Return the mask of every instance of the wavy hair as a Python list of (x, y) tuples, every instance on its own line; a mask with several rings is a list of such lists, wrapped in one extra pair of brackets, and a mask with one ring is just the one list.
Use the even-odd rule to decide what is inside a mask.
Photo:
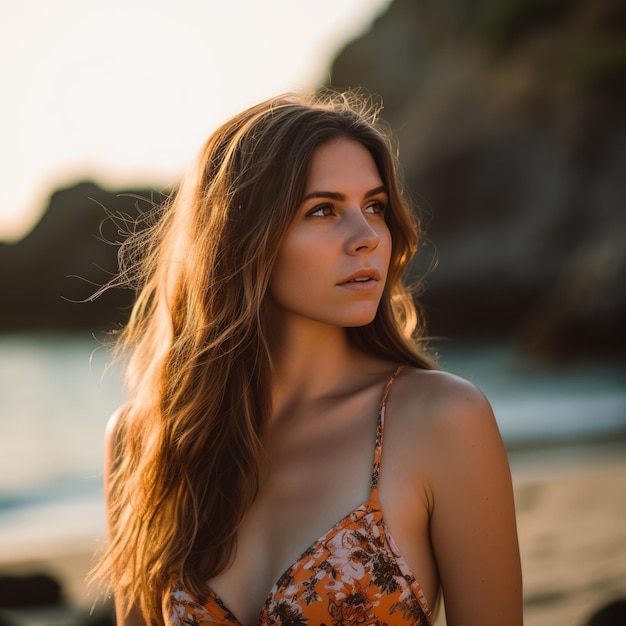
[(108, 582), (125, 611), (137, 605), (148, 623), (162, 623), (161, 601), (175, 578), (200, 600), (207, 594), (207, 582), (226, 567), (233, 553), (238, 526), (258, 493), (260, 467), (265, 457), (263, 440), (271, 409), (272, 362), (268, 340), (269, 327), (265, 307), (268, 285), (279, 247), (302, 199), (313, 154), (323, 144), (339, 137), (351, 138), (369, 149), (390, 197), (385, 217), (392, 235), (391, 265), (377, 316), (369, 325), (347, 329), (351, 342), (369, 354), (427, 369), (435, 367), (423, 348), (425, 328), (402, 279), (418, 245), (419, 225), (402, 194), (393, 142), (378, 116), (380, 107), (355, 93), (326, 92), (320, 95), (282, 95), (249, 108), (221, 126), (210, 137), (172, 200), (160, 207), (154, 224), (126, 240), (120, 249), (120, 282), (132, 283), (137, 290), (136, 302), (117, 346), (126, 362), (125, 381), (128, 400), (120, 415), (109, 494), (111, 530), (109, 544), (94, 573)]

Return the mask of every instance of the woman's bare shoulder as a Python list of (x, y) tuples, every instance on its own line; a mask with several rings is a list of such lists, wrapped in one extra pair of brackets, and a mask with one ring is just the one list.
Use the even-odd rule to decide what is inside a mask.
[(441, 476), (455, 469), (462, 472), (464, 467), (471, 466), (479, 456), (497, 459), (496, 464), (503, 465), (505, 461), (504, 447), (492, 407), (483, 393), (472, 383), (460, 377), (443, 371), (421, 370), (411, 368), (406, 370), (398, 379), (394, 397), (390, 398), (394, 417), (401, 427), (403, 435), (412, 446), (419, 450), (419, 472), (426, 470), (428, 474)]
[(521, 581), (511, 480), (506, 453), (491, 406), (481, 391), (471, 382), (445, 372), (408, 369), (399, 377), (395, 404), (403, 431), (397, 430), (398, 452), (414, 484), (423, 489), (428, 503), (430, 535), (445, 595), (446, 612), (449, 624), (521, 624)]
[(123, 404), (114, 411), (108, 420), (105, 429), (104, 441), (105, 453), (105, 468), (106, 472), (110, 471), (115, 457), (116, 448), (119, 444), (122, 427), (123, 419), (126, 407)]
[(126, 409), (125, 405), (121, 405), (116, 409), (109, 418), (106, 424), (105, 432), (107, 437), (116, 437), (121, 427), (121, 421)]
[(124, 416), (126, 409), (126, 405), (121, 405), (113, 412), (106, 423), (105, 432), (105, 438), (107, 443), (115, 441), (119, 435), (122, 427), (123, 416)]
[(472, 382), (453, 374), (439, 370), (423, 370), (415, 368), (407, 368), (401, 375), (394, 390), (397, 406), (409, 419), (413, 418), (419, 420), (421, 428), (427, 425), (450, 428), (456, 426), (462, 428), (464, 421), (493, 421), (493, 412), (485, 395)]

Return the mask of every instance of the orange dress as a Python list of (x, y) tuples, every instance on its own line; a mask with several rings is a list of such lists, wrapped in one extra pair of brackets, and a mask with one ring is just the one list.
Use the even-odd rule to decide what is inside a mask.
[[(270, 591), (262, 608), (257, 622), (257, 626), (345, 626), (368, 625), (391, 626), (399, 625), (431, 626), (431, 612), (421, 589), (398, 550), (385, 525), (378, 500), (377, 489), (382, 450), (386, 400), (393, 381), (401, 367), (387, 381), (380, 404), (370, 498), (341, 520), (316, 541), (283, 573)], [(171, 626), (199, 626), (205, 624), (242, 625), (214, 591), (202, 602), (191, 597), (179, 584), (169, 591), (164, 606), (165, 623)]]

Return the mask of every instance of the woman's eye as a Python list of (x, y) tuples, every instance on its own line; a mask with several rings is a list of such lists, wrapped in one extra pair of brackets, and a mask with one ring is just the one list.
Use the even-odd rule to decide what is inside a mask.
[(387, 207), (387, 203), (380, 201), (376, 201), (366, 207), (364, 212), (374, 214), (384, 214)]
[(311, 210), (307, 215), (311, 216), (322, 217), (330, 217), (333, 213), (333, 209), (332, 205), (324, 204), (325, 205), (320, 205)]

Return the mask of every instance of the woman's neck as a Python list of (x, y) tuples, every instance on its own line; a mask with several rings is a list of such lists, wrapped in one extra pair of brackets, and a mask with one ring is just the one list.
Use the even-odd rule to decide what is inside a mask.
[(296, 401), (305, 402), (317, 399), (341, 385), (359, 357), (355, 349), (350, 343), (345, 329), (299, 318), (295, 320), (277, 320), (273, 327), (270, 338), (273, 365), (272, 384), (274, 414), (280, 413), (282, 407)]

